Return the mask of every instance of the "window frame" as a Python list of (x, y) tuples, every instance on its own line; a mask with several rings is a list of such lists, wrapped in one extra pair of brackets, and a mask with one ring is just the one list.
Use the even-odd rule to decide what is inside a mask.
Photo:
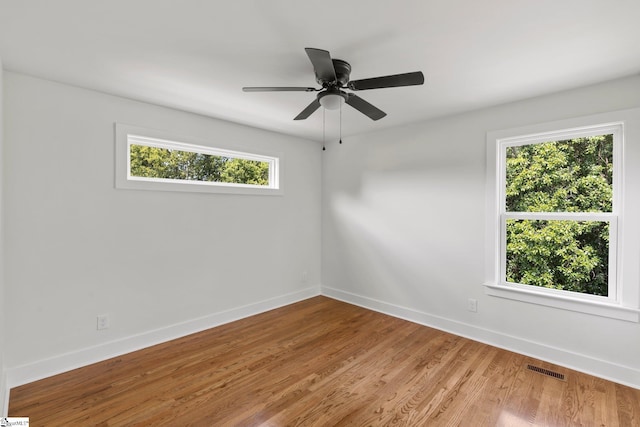
[[(500, 270), (499, 283), (527, 290), (533, 285), (522, 284), (506, 281), (506, 224), (509, 219), (522, 220), (556, 220), (609, 222), (608, 296), (599, 296), (563, 290), (535, 287), (539, 291), (580, 299), (584, 299), (609, 303), (618, 303), (618, 292), (619, 284), (617, 280), (618, 226), (619, 206), (621, 202), (620, 182), (621, 174), (621, 157), (623, 126), (621, 122), (605, 125), (599, 125), (583, 128), (569, 129), (500, 139), (496, 141), (500, 149), (499, 164), (500, 171), (498, 179), (500, 205), (499, 209), (500, 223)], [(613, 181), (612, 208), (611, 212), (506, 212), (506, 156), (508, 147), (521, 146), (560, 141), (607, 134), (613, 134)]]
[[(116, 169), (115, 174), (115, 188), (122, 189), (212, 193), (258, 195), (283, 195), (284, 191), (282, 183), (283, 169), (283, 156), (279, 153), (258, 152), (254, 149), (249, 150), (235, 143), (233, 149), (226, 147), (212, 147), (209, 142), (188, 137), (181, 137), (172, 135), (167, 132), (123, 124), (115, 122)], [(139, 145), (199, 153), (208, 155), (228, 157), (269, 163), (269, 186), (248, 184), (159, 178), (141, 177), (131, 175), (130, 149), (131, 145)]]
[[(624, 202), (625, 159), (624, 153), (629, 121), (624, 118), (640, 119), (640, 110), (629, 110), (636, 114), (620, 112), (540, 124), (519, 128), (487, 132), (487, 189), (486, 226), (485, 293), (492, 296), (634, 322), (640, 322), (638, 275), (625, 274), (624, 257), (638, 253), (637, 244), (630, 248), (625, 248), (623, 229), (628, 230), (623, 220)], [(612, 133), (614, 142), (613, 203), (611, 212), (584, 213), (552, 212), (536, 213), (523, 212), (506, 212), (506, 147), (522, 145)], [(610, 225), (609, 295), (605, 297), (562, 290), (550, 289), (529, 285), (506, 282), (506, 223), (508, 219), (609, 221)], [(625, 277), (634, 281), (633, 286), (621, 279)], [(640, 121), (634, 121), (635, 132), (639, 130)], [(634, 225), (629, 230), (637, 233), (638, 227)], [(627, 239), (626, 246), (631, 246)]]

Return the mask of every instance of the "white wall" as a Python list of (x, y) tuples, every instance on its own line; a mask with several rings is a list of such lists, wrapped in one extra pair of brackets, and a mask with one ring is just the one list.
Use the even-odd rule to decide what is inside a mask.
[[(320, 192), (321, 150), (317, 143), (42, 80), (5, 71), (5, 250), (7, 311), (6, 362), (11, 386), (90, 362), (314, 295), (319, 293), (321, 222)], [(114, 188), (114, 122), (156, 129), (201, 140), (235, 142), (264, 151), (285, 153), (284, 196), (260, 196), (120, 190)], [(96, 331), (96, 315), (110, 314), (111, 328)], [(308, 281), (302, 281), (302, 271), (308, 271)]]
[[(323, 165), (323, 222), (322, 271), (323, 293), (355, 303), (595, 374), (640, 387), (640, 324), (555, 309), (487, 296), (484, 292), (486, 132), (640, 106), (640, 75), (585, 88), (398, 128), (343, 139), (343, 146), (328, 146)], [(627, 165), (640, 171), (639, 141), (626, 141), (636, 147)], [(478, 299), (478, 313), (467, 312), (467, 298)]]
[(4, 289), (5, 285), (4, 274), (3, 238), (4, 230), (3, 189), (4, 162), (3, 161), (4, 134), (3, 109), (4, 102), (3, 89), (4, 85), (2, 60), (0, 57), (0, 417), (6, 415), (8, 408), (6, 407), (8, 396), (6, 384), (5, 359), (5, 313), (7, 305), (5, 300)]

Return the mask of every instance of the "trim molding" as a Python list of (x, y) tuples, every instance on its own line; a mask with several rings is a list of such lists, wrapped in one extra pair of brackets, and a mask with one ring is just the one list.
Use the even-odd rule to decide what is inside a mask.
[(8, 402), (9, 390), (15, 387), (98, 362), (175, 339), (228, 323), (320, 295), (320, 287), (312, 287), (227, 310), (215, 313), (202, 317), (98, 345), (63, 354), (47, 359), (7, 369), (6, 376), (5, 389), (0, 391), (0, 397), (3, 391)]
[(553, 295), (544, 291), (547, 289), (527, 289), (514, 285), (509, 286), (490, 283), (485, 283), (485, 293), (488, 295), (552, 307), (621, 320), (637, 323), (640, 322), (640, 310), (613, 304), (586, 299), (582, 299), (558, 294)]
[(447, 332), (496, 347), (546, 361), (561, 366), (635, 388), (640, 390), (640, 370), (555, 347), (486, 329), (401, 306), (329, 287), (322, 286), (321, 291), (322, 295), (419, 324)]
[(0, 417), (8, 417), (9, 397), (9, 393), (10, 389), (7, 384), (6, 378), (6, 374), (3, 369), (0, 375), (0, 404), (2, 405), (0, 408)]

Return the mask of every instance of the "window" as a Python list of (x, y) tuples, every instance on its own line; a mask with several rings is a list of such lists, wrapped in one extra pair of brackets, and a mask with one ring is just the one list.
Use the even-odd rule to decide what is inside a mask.
[(117, 158), (116, 187), (123, 188), (180, 191), (213, 192), (255, 194), (281, 194), (280, 181), (280, 157), (211, 147), (207, 145), (185, 142), (185, 138), (176, 138), (155, 131), (116, 124), (116, 154)]
[(518, 286), (535, 286), (545, 291), (574, 293), (573, 297), (592, 297), (616, 301), (617, 203), (619, 164), (616, 158), (620, 146), (621, 124), (604, 127), (504, 139), (500, 141), (500, 249), (501, 261), (500, 282)]
[[(504, 131), (488, 132), (487, 239), (488, 243), (486, 292), (490, 295), (627, 320), (639, 321), (637, 275), (626, 274), (626, 286), (622, 286), (625, 250), (622, 231), (624, 163), (622, 154), (627, 123), (623, 120), (601, 124), (594, 118), (585, 118)], [(634, 253), (638, 249), (626, 244)], [(629, 225), (635, 232), (637, 225)], [(625, 223), (625, 231), (631, 228)]]

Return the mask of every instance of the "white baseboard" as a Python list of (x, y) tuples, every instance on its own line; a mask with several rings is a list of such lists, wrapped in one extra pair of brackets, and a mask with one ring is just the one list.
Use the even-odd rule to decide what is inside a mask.
[(8, 369), (6, 373), (6, 387), (5, 391), (7, 400), (11, 388), (108, 359), (208, 329), (313, 297), (320, 294), (320, 287), (311, 287), (302, 290), (212, 314), (199, 318), (155, 330), (109, 342), (77, 351), (59, 355), (51, 358), (15, 367)]
[(3, 369), (0, 373), (0, 404), (2, 405), (0, 408), (0, 417), (8, 417), (9, 395), (9, 387), (7, 386), (6, 375)]
[(415, 310), (333, 288), (322, 286), (321, 291), (322, 295), (392, 316), (447, 332), (476, 341), (552, 363), (638, 389), (640, 389), (640, 370), (583, 355), (566, 350), (508, 335), (502, 333)]

